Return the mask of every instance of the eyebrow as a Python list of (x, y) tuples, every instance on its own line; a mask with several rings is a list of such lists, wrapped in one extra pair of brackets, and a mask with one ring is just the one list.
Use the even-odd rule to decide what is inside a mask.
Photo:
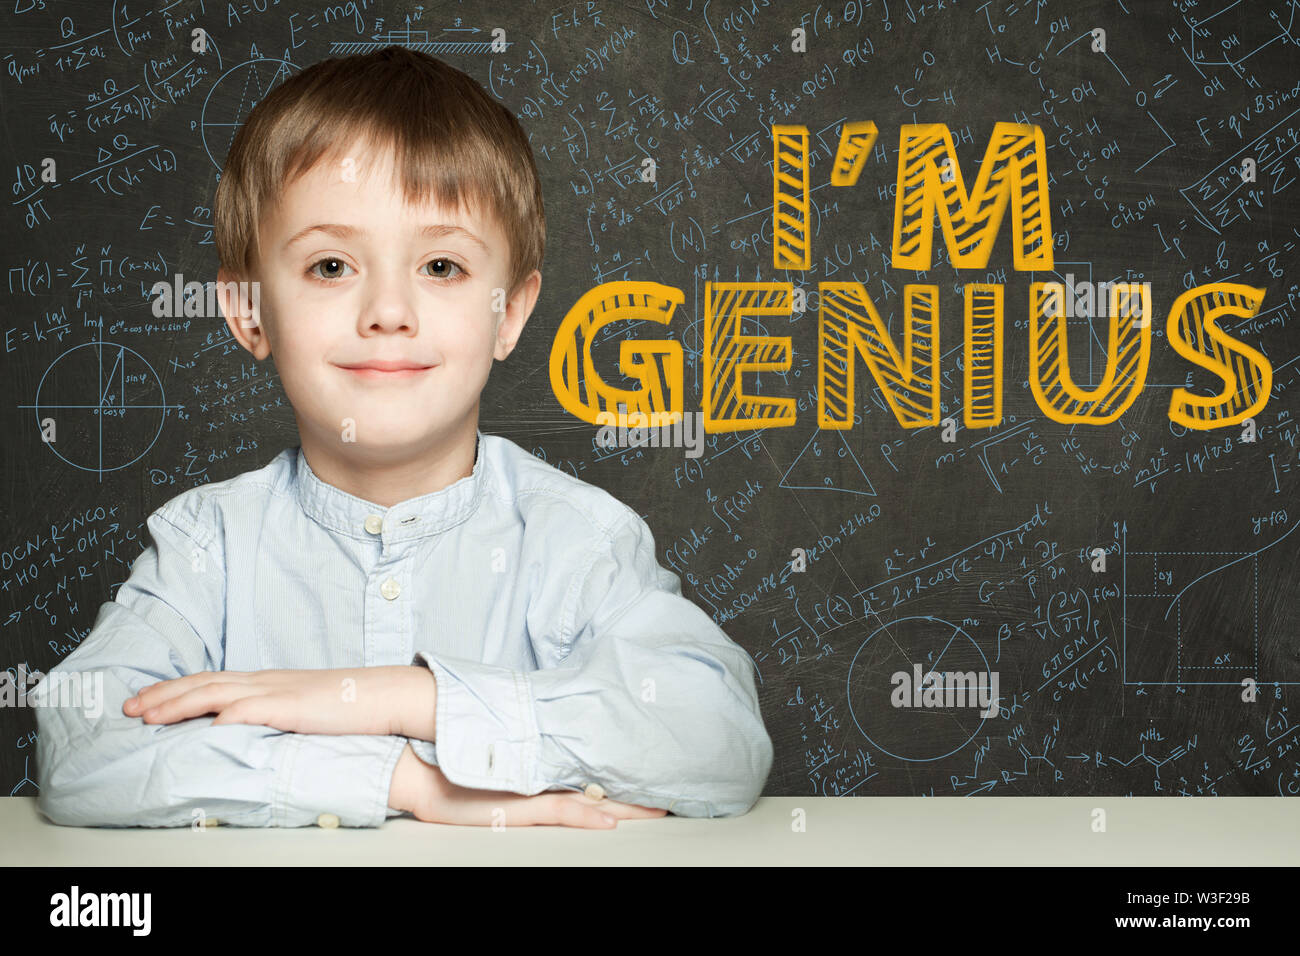
[[(309, 226), (295, 233), (284, 245), (285, 249), (314, 232), (322, 232), (342, 239), (367, 238), (369, 234), (366, 230), (345, 224), (325, 223)], [(465, 238), (478, 245), (485, 255), (490, 255), (490, 250), (486, 243), (476, 235), (463, 227), (446, 224), (430, 224), (421, 228), (417, 234), (422, 237), (435, 239), (453, 236)]]

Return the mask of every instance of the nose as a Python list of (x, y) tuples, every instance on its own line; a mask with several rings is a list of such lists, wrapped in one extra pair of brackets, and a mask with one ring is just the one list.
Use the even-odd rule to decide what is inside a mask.
[(381, 272), (373, 272), (364, 291), (365, 302), (359, 317), (359, 332), (363, 335), (390, 333), (413, 335), (418, 334), (418, 319), (413, 300), (413, 289), (404, 284), (400, 276)]

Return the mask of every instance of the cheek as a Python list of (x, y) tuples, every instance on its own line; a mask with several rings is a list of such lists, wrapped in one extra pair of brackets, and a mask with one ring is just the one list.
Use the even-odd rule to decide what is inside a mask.
[(463, 361), (474, 362), (481, 361), (485, 355), (490, 361), (496, 337), (496, 323), (494, 314), (476, 312), (473, 316), (468, 316), (453, 329), (449, 329), (446, 336), (438, 345), (449, 355), (455, 354)]

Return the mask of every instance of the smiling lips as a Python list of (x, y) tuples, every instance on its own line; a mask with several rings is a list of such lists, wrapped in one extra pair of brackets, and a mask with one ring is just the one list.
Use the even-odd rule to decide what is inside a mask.
[(412, 378), (437, 366), (428, 366), (407, 360), (372, 360), (361, 364), (340, 367), (356, 376), (364, 379), (389, 380)]

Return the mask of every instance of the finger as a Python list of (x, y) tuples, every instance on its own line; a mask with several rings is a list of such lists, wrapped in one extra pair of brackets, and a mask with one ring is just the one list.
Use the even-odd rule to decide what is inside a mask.
[(202, 671), (176, 678), (159, 682), (142, 689), (126, 703), (137, 702), (131, 707), (132, 715), (136, 715), (146, 710), (213, 682), (234, 680), (236, 676), (236, 672), (222, 672)]
[(213, 721), (213, 725), (242, 724), (272, 726), (270, 713), (266, 705), (266, 697), (244, 697), (227, 706), (222, 707)]
[(157, 704), (148, 706), (140, 715), (143, 722), (151, 724), (167, 724), (211, 713), (219, 714), (226, 708), (251, 694), (245, 685), (223, 682), (206, 684)]
[(551, 810), (554, 824), (572, 827), (596, 829), (616, 829), (618, 820), (617, 816), (605, 813), (595, 806), (572, 800), (562, 794), (555, 798), (547, 797), (547, 799), (556, 799), (556, 805)]
[(611, 829), (617, 826), (617, 818), (601, 813), (596, 807), (581, 805), (560, 795), (544, 794), (529, 796), (501, 792), (488, 799), (472, 799), (454, 809), (448, 808), (433, 811), (439, 822), (450, 822), (463, 825), (470, 825), (518, 827), (540, 825), (552, 825), (596, 829)]
[(631, 804), (615, 803), (603, 801), (606, 805), (602, 808), (603, 812), (625, 819), (651, 819), (665, 816), (669, 812), (665, 809)]
[(668, 813), (665, 809), (650, 807), (617, 801), (607, 798), (594, 799), (579, 790), (566, 794), (572, 798), (601, 809), (606, 813), (622, 819), (646, 819), (664, 816)]
[(665, 816), (667, 811), (662, 809), (622, 803), (605, 799), (592, 804), (593, 808), (605, 814), (621, 819), (649, 819)]
[[(140, 689), (134, 696), (127, 699), (123, 705), (124, 713), (133, 716), (137, 716), (149, 707), (167, 698), (174, 692), (170, 691), (179, 681), (199, 675), (187, 675), (184, 677), (161, 681)], [(194, 685), (190, 683), (181, 689), (185, 689)]]

